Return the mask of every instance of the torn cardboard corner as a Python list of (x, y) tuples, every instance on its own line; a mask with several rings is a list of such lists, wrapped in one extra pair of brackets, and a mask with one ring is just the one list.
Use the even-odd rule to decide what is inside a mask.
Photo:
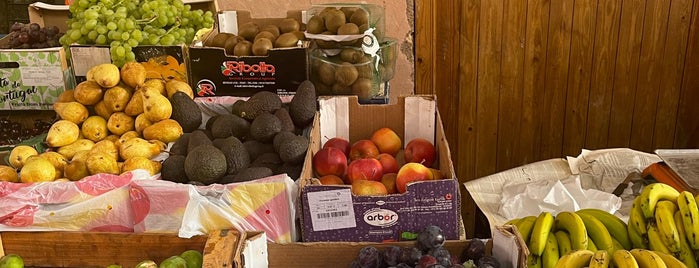
[(496, 232), (493, 232), (492, 237), (493, 242), (492, 255), (499, 260), (502, 268), (509, 267), (526, 267), (527, 256), (529, 255), (529, 251), (522, 236), (514, 225), (504, 225), (500, 226), (495, 226)]

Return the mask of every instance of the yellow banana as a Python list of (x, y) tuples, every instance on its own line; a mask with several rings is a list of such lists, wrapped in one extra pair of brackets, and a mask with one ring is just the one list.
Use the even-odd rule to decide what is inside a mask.
[(685, 231), (688, 242), (692, 249), (699, 249), (699, 207), (696, 200), (694, 196), (691, 192), (687, 191), (682, 191), (676, 201), (678, 208), (681, 213), (682, 219), (681, 223), (682, 223)]
[(595, 252), (599, 249), (598, 248), (594, 242), (594, 241), (589, 235), (588, 237), (588, 245), (587, 249), (592, 251)]
[(560, 257), (558, 242), (556, 236), (552, 230), (551, 233), (547, 236), (546, 245), (544, 250), (540, 258), (541, 262), (541, 268), (554, 268)]
[(629, 213), (628, 225), (630, 228), (634, 228), (637, 232), (643, 236), (645, 236), (647, 231), (647, 223), (640, 206), (641, 196), (636, 196), (633, 201), (632, 207)]
[(618, 250), (613, 253), (612, 258), (612, 263), (615, 267), (620, 268), (639, 268), (639, 266), (634, 257), (628, 250)]
[(648, 249), (655, 251), (658, 251), (670, 254), (672, 254), (672, 253), (667, 247), (663, 241), (659, 232), (657, 228), (654, 224), (650, 224), (649, 223), (647, 232), (648, 240)]
[(656, 205), (654, 217), (655, 217), (655, 223), (661, 239), (670, 252), (677, 254), (680, 250), (680, 236), (674, 220), (674, 214), (677, 210), (677, 206), (674, 201), (660, 200)]
[(592, 216), (585, 213), (580, 213), (579, 215), (583, 222), (585, 226), (588, 235), (598, 250), (605, 250), (611, 255), (613, 252), (614, 246), (614, 242), (611, 235), (603, 223), (598, 219)]
[(632, 246), (628, 233), (627, 229), (628, 229), (627, 223), (615, 215), (603, 210), (594, 208), (587, 208), (576, 211), (578, 214), (582, 213), (591, 215), (595, 217), (601, 221), (605, 226), (613, 238), (615, 238), (622, 245), (624, 249), (630, 249)]
[(591, 259), (591, 260), (589, 264), (589, 268), (608, 268), (611, 261), (611, 255), (605, 250), (597, 250)]
[(633, 255), (633, 256), (636, 261), (640, 267), (647, 268), (668, 268), (664, 262), (661, 257), (652, 250), (642, 249), (632, 249), (628, 251)]
[[(675, 254), (676, 258), (682, 262), (688, 267), (692, 268), (696, 268), (699, 266), (695, 258), (695, 254), (690, 245), (687, 239), (686, 232), (682, 223), (683, 218), (682, 214), (679, 210), (674, 213), (674, 218), (680, 238), (680, 249), (679, 253)], [(669, 265), (668, 265), (668, 267), (674, 267)]]
[(658, 201), (663, 200), (676, 201), (679, 194), (677, 190), (668, 184), (656, 182), (645, 186), (639, 196), (640, 200), (640, 207), (643, 213), (643, 215), (646, 219), (650, 219), (654, 217), (654, 213), (656, 205)]
[(564, 211), (558, 213), (555, 217), (555, 221), (554, 225), (555, 230), (563, 230), (567, 231), (571, 242), (571, 246), (573, 250), (587, 249), (588, 237), (586, 227), (582, 219), (576, 213), (569, 211)]
[(676, 268), (687, 268), (689, 267), (675, 257), (673, 255), (661, 252), (655, 252), (663, 261), (665, 263), (667, 267)]
[(542, 268), (542, 262), (541, 258), (537, 255), (530, 253), (527, 257), (527, 267), (530, 268)]
[(548, 236), (551, 232), (554, 222), (554, 218), (550, 212), (541, 212), (537, 217), (529, 240), (527, 245), (531, 253), (540, 257), (546, 246)]
[(629, 225), (628, 231), (629, 239), (631, 240), (632, 244), (632, 248), (648, 248), (648, 244), (647, 235), (643, 235), (639, 233), (637, 229), (632, 227)]
[(554, 231), (554, 235), (556, 238), (559, 251), (559, 256), (565, 255), (566, 254), (573, 250), (572, 247), (571, 243), (570, 238), (567, 232), (562, 230), (557, 230), (559, 231)]
[(582, 249), (578, 250), (574, 250), (562, 256), (557, 263), (555, 267), (558, 268), (572, 268), (587, 267), (589, 264), (591, 259), (594, 254), (595, 253), (591, 251), (586, 249)]
[(515, 225), (523, 218), (515, 218), (511, 219), (504, 223), (503, 225)]
[(535, 222), (537, 218), (536, 216), (526, 216), (520, 219), (515, 226), (516, 226), (523, 239), (525, 242), (529, 241), (530, 236)]

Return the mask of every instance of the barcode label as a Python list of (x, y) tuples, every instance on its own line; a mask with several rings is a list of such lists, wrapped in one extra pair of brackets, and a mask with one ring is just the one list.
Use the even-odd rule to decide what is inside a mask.
[(314, 192), (307, 193), (309, 210), (311, 216), (311, 224), (314, 231), (319, 231), (340, 229), (356, 227), (356, 221), (350, 188), (345, 189)]
[(340, 212), (335, 212), (323, 213), (317, 214), (317, 218), (321, 219), (326, 218), (332, 218), (345, 216), (349, 215), (349, 211), (338, 211)]

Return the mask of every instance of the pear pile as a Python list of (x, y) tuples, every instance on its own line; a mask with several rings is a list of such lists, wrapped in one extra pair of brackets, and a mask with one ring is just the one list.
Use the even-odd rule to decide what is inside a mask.
[(8, 166), (0, 166), (0, 180), (28, 183), (61, 180), (77, 181), (87, 176), (101, 173), (118, 174), (137, 169), (145, 169), (152, 175), (159, 173), (161, 168), (161, 162), (152, 160), (166, 148), (168, 143), (175, 141), (184, 133), (180, 123), (173, 118), (173, 106), (169, 98), (177, 93), (186, 95), (185, 100), (193, 102), (193, 91), (187, 83), (175, 79), (167, 81), (163, 79), (146, 78), (146, 70), (142, 64), (134, 61), (125, 63), (120, 70), (115, 64), (102, 64), (94, 66), (87, 72), (86, 80), (78, 84), (74, 89), (66, 90), (61, 94), (53, 107), (58, 117), (48, 131), (45, 142), (49, 149), (44, 152), (39, 152), (31, 146), (19, 145), (10, 152)]

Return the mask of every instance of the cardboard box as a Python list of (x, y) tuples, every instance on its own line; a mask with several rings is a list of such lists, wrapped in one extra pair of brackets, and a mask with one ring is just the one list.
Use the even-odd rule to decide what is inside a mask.
[[(50, 110), (60, 94), (67, 88), (72, 86), (69, 77), (71, 77), (64, 49), (59, 47), (39, 49), (0, 49), (0, 110)], [(47, 5), (39, 9), (33, 4), (28, 7), (31, 22), (35, 22), (41, 25), (52, 25), (59, 26), (60, 24), (55, 18), (52, 8), (57, 8), (61, 6)], [(0, 39), (0, 44), (5, 44), (9, 42), (9, 36)], [(46, 16), (35, 16), (34, 12), (42, 12), (47, 11)]]
[[(400, 98), (397, 104), (377, 105), (372, 104), (360, 105), (356, 96), (323, 96), (319, 98), (320, 110), (314, 121), (310, 136), (310, 145), (301, 176), (302, 234), (304, 241), (397, 241), (403, 239), (404, 232), (416, 233), (432, 223), (441, 227), (447, 239), (465, 239), (460, 212), (461, 199), (459, 185), (456, 178), (441, 120), (433, 96), (415, 95)], [(330, 137), (344, 137), (352, 143), (360, 139), (366, 139), (376, 130), (383, 127), (389, 127), (397, 133), (405, 143), (417, 137), (425, 138), (437, 146), (438, 160), (433, 167), (440, 170), (445, 179), (419, 182), (408, 185), (406, 193), (383, 196), (352, 196), (349, 186), (319, 185), (313, 174), (312, 157)]]
[(25, 267), (105, 267), (111, 264), (118, 264), (124, 267), (132, 267), (144, 260), (152, 260), (158, 263), (173, 255), (178, 255), (187, 250), (195, 250), (203, 252), (203, 267), (239, 267), (252, 268), (267, 267), (267, 245), (264, 233), (256, 232), (240, 232), (233, 230), (218, 230), (206, 236), (196, 236), (188, 239), (179, 237), (175, 234), (151, 233), (73, 232), (6, 232), (0, 233), (0, 256), (6, 254), (16, 254), (23, 257)]
[[(308, 52), (307, 47), (303, 45), (299, 47), (271, 49), (267, 56), (246, 56), (242, 57), (227, 55), (223, 48), (214, 47), (190, 46), (188, 50), (188, 68), (189, 82), (197, 96), (203, 97), (210, 96), (231, 96), (248, 97), (259, 91), (270, 91), (282, 96), (294, 95), (299, 84), (308, 79)], [(237, 34), (238, 26), (251, 21), (259, 25), (276, 24), (284, 18), (252, 18), (249, 11), (220, 11), (218, 15), (218, 26), (205, 37), (205, 41), (222, 31)], [(301, 21), (301, 11), (288, 11), (287, 16)]]

